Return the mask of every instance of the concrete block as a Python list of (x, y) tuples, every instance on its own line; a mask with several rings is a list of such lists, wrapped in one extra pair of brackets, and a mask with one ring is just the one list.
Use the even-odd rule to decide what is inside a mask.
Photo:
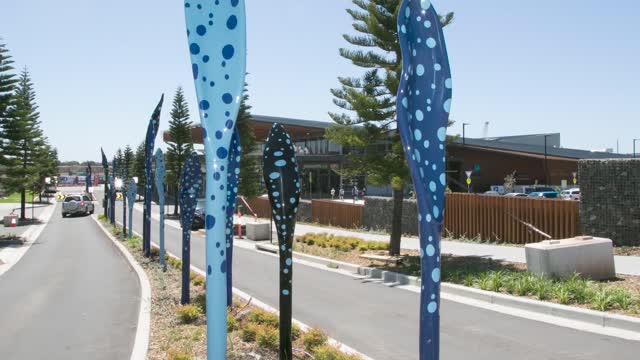
[(265, 223), (258, 222), (254, 223), (246, 223), (246, 237), (250, 240), (257, 241), (264, 240), (268, 240), (270, 236), (270, 223)]
[(615, 266), (613, 252), (612, 241), (608, 239), (585, 236), (570, 239), (558, 240), (548, 240), (533, 244), (526, 245), (525, 249), (528, 272), (552, 277), (565, 278), (576, 272), (583, 276), (595, 279), (610, 279), (615, 277)]
[(382, 274), (382, 278), (384, 283), (395, 283), (397, 278), (397, 274), (395, 272), (387, 271), (383, 271)]

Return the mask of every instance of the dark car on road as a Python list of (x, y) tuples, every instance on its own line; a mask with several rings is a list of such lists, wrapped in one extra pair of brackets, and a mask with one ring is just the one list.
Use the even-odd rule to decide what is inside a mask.
[(205, 213), (206, 199), (202, 198), (197, 200), (197, 203), (195, 211), (191, 228), (194, 231), (204, 228), (205, 224), (205, 217), (206, 217)]

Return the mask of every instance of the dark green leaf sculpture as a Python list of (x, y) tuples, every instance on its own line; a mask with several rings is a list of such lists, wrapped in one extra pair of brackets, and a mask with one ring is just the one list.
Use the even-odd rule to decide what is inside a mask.
[(291, 323), (292, 319), (292, 274), (293, 268), (292, 245), (301, 186), (295, 152), (291, 138), (282, 126), (276, 123), (272, 128), (265, 144), (263, 163), (263, 174), (278, 234), (280, 262), (280, 291), (279, 295), (280, 323), (280, 359), (292, 359)]

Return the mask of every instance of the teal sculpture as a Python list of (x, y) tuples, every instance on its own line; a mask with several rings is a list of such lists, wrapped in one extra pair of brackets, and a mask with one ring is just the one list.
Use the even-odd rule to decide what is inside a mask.
[(129, 212), (128, 225), (128, 236), (130, 240), (132, 237), (132, 227), (133, 209), (135, 202), (137, 194), (137, 184), (134, 179), (130, 179), (127, 187), (127, 191), (126, 195)]
[(446, 170), (445, 148), (446, 144), (446, 128), (448, 124), (452, 93), (452, 79), (444, 36), (439, 16), (429, 0), (403, 0), (398, 13), (398, 25), (399, 41), (402, 52), (402, 75), (397, 97), (397, 123), (416, 192), (419, 214), (420, 251), (421, 261), (421, 285), (419, 351), (419, 360), (439, 360), (440, 336), (440, 280), (441, 276), (440, 243), (445, 204)]
[(159, 234), (160, 262), (166, 272), (164, 231), (165, 221), (165, 200), (164, 185), (166, 169), (163, 151), (161, 149), (157, 149), (155, 157), (156, 162), (155, 175), (155, 180), (156, 188), (159, 200), (158, 203), (160, 213)]
[(184, 3), (189, 52), (191, 56), (191, 67), (197, 94), (204, 141), (206, 162), (206, 205), (205, 209), (206, 245), (206, 274), (207, 360), (221, 360), (226, 358), (227, 328), (226, 324), (227, 298), (227, 262), (225, 245), (228, 168), (229, 149), (244, 88), (246, 67), (246, 25), (244, 0), (202, 1), (188, 0)]
[(181, 304), (186, 304), (190, 302), (190, 250), (191, 228), (198, 198), (201, 192), (203, 184), (200, 161), (198, 153), (192, 152), (184, 165), (180, 181), (180, 187), (179, 198), (181, 218), (182, 234), (182, 285)]

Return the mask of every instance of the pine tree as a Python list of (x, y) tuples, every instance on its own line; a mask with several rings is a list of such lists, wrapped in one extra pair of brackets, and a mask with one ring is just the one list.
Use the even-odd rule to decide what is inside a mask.
[(117, 162), (117, 166), (118, 170), (117, 177), (118, 177), (124, 180), (125, 173), (125, 169), (123, 165), (124, 161), (124, 157), (123, 152), (121, 148), (118, 148), (114, 157)]
[(173, 195), (174, 199), (174, 215), (177, 215), (179, 206), (178, 199), (179, 180), (182, 173), (183, 164), (185, 163), (193, 149), (193, 142), (191, 132), (192, 124), (188, 109), (188, 104), (184, 96), (183, 89), (179, 86), (173, 100), (173, 107), (170, 115), (169, 130), (170, 138), (166, 155), (166, 165), (167, 175), (166, 179), (169, 190)]
[(130, 178), (134, 176), (134, 163), (135, 155), (132, 148), (127, 144), (123, 152), (123, 161), (122, 165), (124, 173), (123, 178), (125, 181), (127, 184)]
[(238, 188), (238, 194), (247, 197), (255, 197), (262, 193), (262, 187), (261, 172), (257, 157), (250, 155), (257, 150), (256, 138), (252, 127), (250, 123), (251, 119), (251, 106), (247, 104), (249, 97), (246, 86), (244, 92), (238, 115), (236, 124), (239, 134), (242, 151), (242, 155), (240, 163), (240, 176)]
[(2, 119), (2, 141), (0, 145), (1, 161), (4, 166), (4, 177), (0, 180), (8, 192), (21, 192), (21, 209), (20, 218), (25, 220), (26, 190), (31, 189), (33, 184), (38, 180), (39, 172), (36, 160), (40, 157), (45, 144), (40, 127), (38, 108), (35, 102), (35, 92), (28, 72), (26, 68), (21, 74), (14, 93), (14, 97), (11, 105), (6, 113), (6, 118)]
[(133, 176), (138, 178), (137, 190), (142, 191), (145, 187), (146, 183), (145, 162), (145, 144), (143, 141), (137, 148), (134, 156), (133, 169)]
[(38, 151), (35, 163), (38, 175), (35, 177), (31, 187), (32, 192), (39, 194), (40, 202), (42, 193), (46, 188), (45, 180), (47, 177), (52, 178), (58, 174), (59, 161), (58, 158), (57, 150), (51, 146), (46, 138), (42, 140), (44, 145)]
[(6, 116), (6, 112), (9, 107), (15, 86), (18, 80), (13, 73), (12, 61), (5, 44), (0, 43), (0, 124)]
[[(400, 249), (403, 195), (405, 188), (411, 181), (400, 138), (397, 132), (395, 105), (402, 69), (401, 51), (397, 31), (397, 13), (400, 6), (400, 0), (352, 0), (356, 8), (346, 10), (354, 22), (353, 26), (359, 35), (342, 35), (346, 42), (358, 48), (354, 50), (340, 48), (340, 55), (359, 67), (366, 69), (361, 78), (339, 77), (340, 88), (331, 90), (335, 104), (347, 112), (329, 114), (336, 124), (327, 133), (326, 137), (330, 140), (348, 147), (357, 147), (365, 150), (350, 155), (345, 175), (355, 175), (366, 174), (368, 183), (380, 186), (391, 185), (393, 190), (393, 211), (390, 244), (390, 255), (399, 255)], [(443, 25), (449, 25), (453, 20), (453, 12), (441, 17)]]

